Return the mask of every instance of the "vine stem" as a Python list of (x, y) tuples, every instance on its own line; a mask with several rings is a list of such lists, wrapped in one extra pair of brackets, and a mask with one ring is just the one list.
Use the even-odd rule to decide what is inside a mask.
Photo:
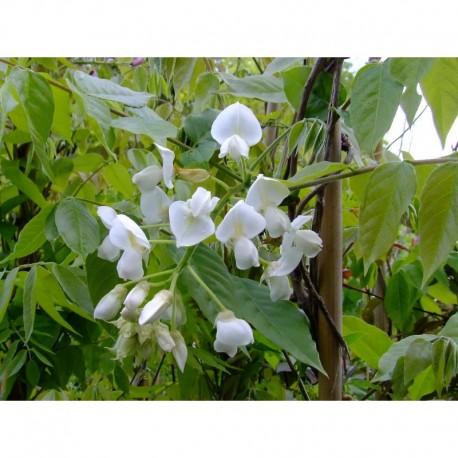
[(205, 291), (210, 297), (221, 311), (224, 311), (228, 309), (224, 306), (224, 305), (208, 286), (205, 283), (194, 269), (189, 265), (188, 264), (187, 269), (189, 272), (202, 287)]

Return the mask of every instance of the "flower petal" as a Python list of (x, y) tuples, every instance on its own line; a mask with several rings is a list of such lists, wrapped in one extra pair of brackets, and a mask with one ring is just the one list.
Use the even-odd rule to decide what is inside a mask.
[(259, 142), (262, 137), (262, 129), (259, 122), (252, 111), (247, 107), (238, 102), (229, 106), (218, 115), (212, 125), (211, 134), (214, 139), (220, 144), (233, 135), (236, 134), (243, 138), (248, 145), (251, 146)]
[(160, 323), (154, 324), (154, 332), (159, 346), (162, 350), (166, 352), (170, 352), (176, 345), (166, 325)]
[(98, 257), (109, 261), (114, 261), (118, 258), (120, 254), (120, 250), (111, 242), (109, 235), (104, 238), (101, 245), (98, 248)]
[(210, 208), (212, 204), (214, 199), (211, 198), (211, 192), (201, 187), (198, 187), (194, 193), (191, 199), (188, 201), (191, 212), (194, 217), (207, 214), (215, 207)]
[(174, 162), (175, 154), (171, 150), (156, 143), (154, 143), (160, 154), (162, 158), (163, 168), (162, 173), (163, 171), (163, 179), (164, 183), (169, 189), (173, 189), (173, 182), (172, 182), (174, 175), (173, 160)]
[(170, 307), (173, 301), (173, 293), (168, 290), (162, 290), (156, 294), (151, 301), (148, 302), (143, 308), (139, 318), (139, 324), (142, 326), (148, 323), (151, 323), (159, 318), (164, 311), (169, 307)]
[(217, 329), (216, 340), (225, 345), (241, 346), (249, 344), (253, 342), (253, 333), (249, 324), (244, 320), (236, 318), (233, 312), (229, 310), (225, 310), (224, 312), (220, 312), (216, 317), (215, 324)]
[(108, 321), (112, 319), (116, 316), (120, 309), (123, 301), (127, 293), (127, 289), (123, 285), (118, 285), (100, 299), (94, 311), (94, 318), (103, 320)]
[(270, 236), (275, 238), (279, 237), (290, 229), (291, 225), (288, 215), (283, 211), (278, 208), (274, 207), (269, 207), (265, 210), (264, 215), (266, 222), (266, 228)]
[(276, 207), (281, 204), (284, 199), (290, 194), (288, 187), (280, 181), (272, 178), (264, 177), (261, 173), (252, 185), (248, 191), (246, 199), (246, 203), (254, 207), (256, 211), (266, 210), (269, 207)]
[(109, 234), (111, 242), (120, 249), (125, 250), (130, 248), (134, 248), (143, 253), (149, 251), (151, 247), (149, 242), (141, 228), (130, 218), (124, 215), (118, 215), (114, 222)]
[(302, 251), (292, 248), (283, 253), (279, 260), (272, 263), (272, 265), (269, 269), (269, 277), (279, 277), (287, 275), (291, 273), (295, 269), (302, 259), (303, 255)]
[(293, 289), (291, 288), (288, 276), (272, 276), (268, 278), (268, 282), (270, 290), (270, 297), (273, 302), (280, 300), (288, 300), (293, 292)]
[(163, 172), (161, 167), (155, 165), (149, 166), (134, 175), (132, 178), (133, 183), (137, 185), (142, 193), (154, 190), (161, 180), (163, 176)]
[(174, 357), (181, 372), (184, 372), (186, 362), (188, 354), (187, 348), (183, 338), (180, 332), (176, 330), (174, 330), (170, 333), (175, 343), (175, 347), (171, 350)]
[(128, 309), (135, 310), (142, 304), (148, 294), (150, 288), (150, 284), (146, 281), (141, 281), (129, 292), (124, 302), (124, 304)]
[(220, 158), (222, 158), (229, 154), (234, 160), (239, 160), (241, 156), (248, 158), (249, 154), (249, 147), (247, 143), (241, 137), (237, 135), (233, 135), (224, 141), (220, 148), (220, 152), (218, 156)]
[(145, 217), (145, 222), (148, 224), (154, 224), (168, 221), (168, 214), (169, 208), (172, 202), (165, 192), (161, 188), (156, 186), (154, 190), (142, 193), (140, 200), (140, 206), (142, 213)]
[(214, 344), (214, 348), (216, 352), (226, 353), (229, 357), (232, 357), (236, 355), (238, 348), (237, 346), (236, 346), (225, 344), (217, 340), (215, 340)]
[(234, 244), (234, 254), (236, 261), (236, 265), (238, 269), (243, 270), (247, 269), (251, 267), (259, 267), (259, 255), (255, 245), (252, 241), (244, 237), (240, 237)]
[(311, 230), (300, 230), (296, 232), (294, 239), (294, 245), (305, 255), (310, 258), (315, 257), (321, 251), (322, 247), (322, 241), (318, 234)]
[(142, 262), (142, 253), (132, 248), (128, 248), (130, 249), (125, 250), (118, 262), (117, 267), (118, 276), (125, 280), (137, 280), (141, 278), (144, 274)]
[(105, 227), (109, 229), (111, 228), (113, 223), (117, 216), (117, 214), (113, 208), (106, 206), (101, 206), (97, 208), (97, 213)]
[(292, 221), (291, 225), (292, 229), (297, 230), (299, 230), (302, 226), (308, 222), (313, 219), (313, 216), (307, 215), (299, 215)]

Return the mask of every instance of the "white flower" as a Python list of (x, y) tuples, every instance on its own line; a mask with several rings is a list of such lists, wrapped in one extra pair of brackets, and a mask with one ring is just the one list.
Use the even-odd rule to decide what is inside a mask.
[(277, 276), (283, 276), (289, 274), (295, 269), (302, 259), (304, 255), (310, 258), (316, 257), (322, 248), (322, 241), (318, 234), (310, 230), (300, 230), (301, 226), (313, 218), (310, 216), (298, 216), (291, 224), (291, 229), (284, 234), (282, 244), (280, 248), (281, 257), (277, 262), (275, 266), (271, 268), (269, 273), (270, 277)]
[(152, 165), (145, 168), (139, 172), (132, 176), (132, 182), (138, 186), (142, 194), (153, 191), (160, 182), (162, 178), (162, 168), (156, 165)]
[(141, 281), (130, 291), (125, 300), (124, 304), (128, 309), (135, 310), (142, 304), (148, 294), (150, 288), (150, 284), (146, 281)]
[(197, 244), (213, 234), (215, 230), (215, 226), (209, 214), (215, 207), (220, 198), (215, 197), (211, 198), (211, 193), (200, 186), (195, 192), (192, 197), (186, 201), (177, 201), (171, 204), (169, 209), (170, 229), (176, 239), (177, 247), (192, 246)]
[(127, 293), (127, 289), (122, 285), (117, 285), (117, 286), (100, 299), (94, 311), (94, 318), (103, 320), (107, 321), (112, 320), (116, 316), (120, 309), (123, 301)]
[(253, 333), (251, 328), (247, 322), (241, 319), (236, 318), (233, 312), (229, 310), (225, 310), (217, 315), (215, 322), (215, 325), (217, 329), (216, 335), (216, 339), (214, 343), (214, 349), (218, 352), (225, 352), (228, 356), (233, 357), (237, 352), (238, 347), (247, 345), (254, 342)]
[(187, 358), (188, 352), (186, 345), (182, 336), (180, 332), (176, 330), (172, 330), (170, 334), (175, 343), (175, 347), (172, 348), (172, 353), (174, 357), (181, 372), (184, 372), (184, 370)]
[[(107, 235), (98, 248), (98, 257), (110, 261), (114, 261), (118, 258), (120, 254), (120, 250), (115, 246), (114, 246), (109, 237), (109, 235)], [(117, 214), (111, 207), (105, 206), (101, 206), (97, 208), (97, 213), (105, 227), (110, 230), (117, 216)]]
[(109, 233), (110, 240), (113, 245), (124, 252), (118, 262), (117, 269), (119, 277), (123, 279), (136, 280), (143, 276), (143, 271), (142, 260), (147, 260), (151, 247), (144, 233), (134, 221), (125, 215), (119, 215), (115, 218)]
[(163, 351), (168, 352), (172, 351), (176, 344), (169, 331), (168, 327), (162, 323), (158, 322), (153, 325), (154, 334), (157, 342), (159, 346)]
[(216, 231), (216, 238), (227, 246), (234, 249), (234, 253), (237, 267), (242, 270), (247, 269), (253, 266), (259, 266), (259, 256), (255, 244), (250, 240), (265, 229), (266, 222), (263, 216), (256, 212), (254, 208), (243, 201), (239, 201), (226, 215)]
[(289, 279), (287, 275), (279, 276), (272, 276), (270, 272), (277, 267), (277, 261), (273, 261), (269, 266), (264, 273), (264, 277), (270, 289), (270, 297), (273, 302), (280, 300), (288, 300), (293, 292), (293, 289), (291, 288)]
[(161, 290), (154, 296), (152, 300), (147, 303), (144, 307), (141, 313), (138, 321), (140, 325), (144, 325), (152, 322), (159, 319), (163, 313), (173, 302), (173, 293), (168, 290)]
[(271, 237), (279, 237), (290, 228), (290, 222), (286, 213), (277, 208), (281, 203), (290, 193), (288, 187), (278, 180), (266, 177), (260, 174), (252, 185), (248, 191), (246, 199), (247, 204), (253, 206), (255, 210), (262, 214), (266, 220), (266, 228)]
[(174, 176), (174, 171), (173, 162), (176, 155), (171, 150), (156, 143), (154, 143), (160, 154), (162, 158), (162, 163), (163, 181), (167, 188), (172, 189), (173, 185), (172, 181)]
[(237, 102), (229, 106), (218, 115), (213, 123), (211, 130), (212, 137), (221, 145), (219, 158), (225, 157), (228, 153), (233, 159), (237, 160), (241, 157), (248, 157), (249, 147), (258, 143), (262, 137), (262, 129), (258, 121), (252, 111), (247, 107)]

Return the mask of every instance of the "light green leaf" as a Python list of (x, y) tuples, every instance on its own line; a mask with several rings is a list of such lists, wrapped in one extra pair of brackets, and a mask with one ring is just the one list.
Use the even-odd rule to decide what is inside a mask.
[(362, 201), (359, 224), (359, 242), (363, 253), (365, 272), (366, 273), (371, 263), (385, 256), (397, 237), (401, 218), (415, 194), (416, 183), (414, 167), (410, 163), (400, 162), (388, 162), (375, 169), (370, 176)]
[(415, 88), (417, 84), (421, 81), (426, 72), (430, 69), (434, 61), (432, 58), (391, 58), (388, 60), (390, 72), (394, 79), (405, 86)]
[(304, 86), (311, 72), (312, 67), (308, 66), (302, 66), (300, 67), (296, 67), (282, 73), (281, 75), (283, 79), (284, 89), (285, 94), (288, 100), (297, 112), (300, 106)]
[(88, 153), (86, 154), (72, 157), (73, 165), (73, 170), (76, 172), (80, 172), (89, 173), (93, 172), (105, 162), (105, 159), (100, 154), (94, 153)]
[(351, 168), (343, 163), (338, 163), (325, 161), (321, 161), (316, 163), (309, 166), (306, 166), (301, 169), (292, 177), (288, 180), (283, 182), (289, 186), (292, 185), (301, 185), (309, 181), (326, 176), (338, 171), (345, 170), (351, 170)]
[(285, 58), (279, 57), (281, 58), (274, 58), (268, 65), (264, 71), (263, 75), (272, 75), (275, 73), (281, 72), (288, 69), (293, 66), (300, 62), (303, 62), (304, 58)]
[(411, 386), (408, 388), (409, 398), (413, 400), (420, 400), (424, 396), (428, 394), (433, 392), (435, 388), (435, 379), (433, 371), (431, 364), (417, 376)]
[(14, 162), (4, 160), (1, 164), (3, 173), (11, 182), (13, 184), (36, 204), (42, 208), (48, 204), (36, 184), (26, 175), (20, 170), (16, 161)]
[(432, 348), (431, 343), (420, 338), (413, 341), (409, 346), (406, 353), (404, 363), (404, 382), (406, 386), (425, 369), (432, 364)]
[(94, 308), (89, 292), (88, 287), (82, 279), (71, 269), (59, 264), (53, 264), (52, 271), (60, 285), (69, 298), (92, 316)]
[(183, 123), (183, 128), (187, 136), (193, 143), (197, 143), (203, 140), (209, 140), (213, 141), (210, 133), (212, 125), (219, 113), (219, 111), (214, 109), (207, 109), (202, 112), (195, 115), (191, 115), (187, 116)]
[(216, 98), (216, 94), (219, 89), (219, 80), (215, 73), (211, 72), (203, 73), (198, 76), (196, 85), (195, 94), (195, 99), (193, 108), (193, 112), (198, 113), (211, 106)]
[(456, 242), (458, 231), (458, 163), (445, 163), (434, 170), (429, 176), (423, 188), (420, 200), (419, 213), (419, 224), (418, 233), (420, 240), (419, 244), (420, 256), (424, 268), (423, 283), (424, 285), (439, 266), (446, 261)]
[(422, 339), (428, 342), (434, 341), (438, 337), (434, 335), (425, 334), (421, 335), (411, 335), (393, 344), (387, 352), (380, 358), (377, 372), (371, 382), (378, 382), (390, 380), (394, 369), (399, 358), (405, 356), (410, 345), (414, 341), (418, 339)]
[(438, 335), (451, 338), (458, 346), (458, 313), (456, 313), (451, 317), (450, 317), (445, 325)]
[(151, 119), (139, 117), (126, 117), (113, 120), (111, 124), (113, 127), (123, 129), (129, 132), (139, 135), (141, 134), (146, 135), (163, 146), (165, 145), (167, 137), (175, 138), (177, 133), (177, 128), (172, 124), (162, 119)]
[(54, 86), (51, 86), (55, 108), (53, 118), (52, 129), (63, 138), (71, 145), (73, 145), (72, 136), (72, 130), (71, 121), (72, 121), (70, 109), (70, 94), (63, 90)]
[(417, 93), (417, 90), (413, 87), (408, 87), (404, 92), (401, 97), (400, 105), (404, 112), (408, 121), (410, 127), (411, 127), (418, 109), (420, 105), (422, 99), (421, 95)]
[(45, 229), (46, 221), (49, 215), (54, 208), (54, 204), (50, 204), (45, 207), (25, 225), (20, 234), (17, 242), (14, 248), (14, 252), (4, 259), (1, 263), (4, 263), (13, 259), (21, 258), (29, 255), (37, 251), (46, 241)]
[(91, 96), (106, 100), (118, 102), (131, 107), (141, 107), (147, 104), (152, 95), (145, 92), (137, 92), (125, 87), (119, 85), (109, 80), (98, 78), (79, 71), (74, 72), (74, 79), (76, 84), (82, 91)]
[(220, 73), (221, 77), (228, 87), (227, 91), (231, 94), (239, 97), (256, 98), (264, 101), (282, 103), (287, 101), (283, 88), (283, 82), (281, 79), (266, 75), (257, 75), (241, 78), (225, 73)]
[[(386, 333), (376, 327), (369, 324), (357, 317), (351, 316), (343, 316), (343, 336), (352, 351), (372, 368), (376, 369), (380, 358), (392, 345), (392, 341)], [(357, 334), (354, 338), (350, 337)]]
[(10, 271), (3, 282), (3, 285), (0, 296), (0, 322), (1, 322), (6, 312), (13, 292), (18, 271), (20, 267), (16, 267)]
[(178, 95), (185, 86), (185, 85), (189, 83), (192, 76), (198, 59), (196, 58), (176, 58), (175, 60), (173, 78), (173, 85), (175, 90), (175, 94)]
[(96, 250), (100, 244), (99, 229), (97, 222), (83, 203), (73, 198), (69, 198), (60, 202), (57, 208), (55, 217), (56, 225), (60, 233), (68, 247), (85, 258), (89, 254)]
[(32, 334), (33, 330), (36, 308), (36, 288), (37, 270), (36, 266), (33, 266), (27, 275), (24, 286), (23, 308), (24, 337), (26, 343)]
[(372, 154), (376, 146), (383, 136), (389, 129), (392, 123), (400, 102), (403, 86), (393, 79), (390, 74), (388, 66), (383, 64), (369, 64), (362, 68), (358, 73), (354, 81), (352, 91), (352, 99), (350, 107), (351, 124), (355, 135), (362, 151)]
[(134, 189), (132, 183), (132, 179), (129, 173), (125, 167), (119, 163), (112, 163), (103, 168), (103, 174), (107, 182), (118, 192), (122, 195), (128, 198), (131, 198), (134, 192)]
[(421, 88), (426, 100), (432, 111), (435, 126), (441, 141), (442, 147), (444, 147), (448, 133), (454, 122), (458, 114), (458, 62), (456, 58), (437, 58), (430, 70), (426, 73), (421, 82)]

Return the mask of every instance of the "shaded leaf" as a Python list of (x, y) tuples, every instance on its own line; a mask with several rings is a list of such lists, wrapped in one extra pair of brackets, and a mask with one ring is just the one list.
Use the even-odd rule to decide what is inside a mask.
[(418, 375), (429, 366), (432, 364), (432, 348), (431, 343), (420, 338), (413, 341), (409, 346), (406, 353), (404, 363), (404, 382), (406, 386)]
[(162, 119), (150, 119), (139, 117), (124, 117), (112, 121), (111, 126), (122, 129), (135, 134), (143, 134), (148, 136), (156, 142), (164, 146), (166, 142), (167, 137), (176, 137), (177, 131), (176, 127), (172, 124)]
[(36, 297), (36, 288), (37, 270), (36, 266), (33, 266), (27, 275), (24, 286), (23, 307), (23, 320), (24, 326), (25, 342), (27, 342), (32, 334), (34, 324), (37, 300)]
[(11, 297), (12, 296), (19, 267), (16, 267), (10, 271), (3, 282), (3, 284), (0, 296), (0, 322), (1, 322), (7, 310)]

